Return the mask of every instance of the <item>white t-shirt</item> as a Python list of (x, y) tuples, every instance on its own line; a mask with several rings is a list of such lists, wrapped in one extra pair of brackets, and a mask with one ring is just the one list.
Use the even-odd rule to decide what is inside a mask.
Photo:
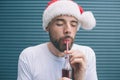
[[(59, 80), (61, 78), (62, 74), (62, 68), (65, 60), (64, 57), (58, 57), (52, 54), (49, 50), (47, 46), (47, 43), (45, 43), (35, 46), (27, 48), (23, 50), (19, 57), (18, 68), (18, 75), (17, 80)], [(85, 80), (99, 80), (97, 79), (96, 66), (96, 59), (94, 51), (89, 47), (85, 46), (81, 46), (76, 44), (73, 44), (72, 49), (78, 49), (84, 53), (85, 53), (85, 55), (87, 59), (87, 68), (85, 78)]]

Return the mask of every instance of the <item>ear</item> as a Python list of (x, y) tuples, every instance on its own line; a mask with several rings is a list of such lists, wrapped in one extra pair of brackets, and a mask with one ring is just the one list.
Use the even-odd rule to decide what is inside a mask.
[(46, 30), (46, 32), (49, 32), (49, 27), (47, 25)]
[(51, 23), (50, 21), (48, 25), (45, 29), (47, 33), (48, 32), (50, 31)]

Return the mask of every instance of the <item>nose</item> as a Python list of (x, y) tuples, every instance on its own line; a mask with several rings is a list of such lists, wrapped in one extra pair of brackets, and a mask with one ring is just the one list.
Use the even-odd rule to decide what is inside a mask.
[(66, 24), (66, 26), (64, 28), (64, 34), (71, 34), (71, 25), (70, 24)]

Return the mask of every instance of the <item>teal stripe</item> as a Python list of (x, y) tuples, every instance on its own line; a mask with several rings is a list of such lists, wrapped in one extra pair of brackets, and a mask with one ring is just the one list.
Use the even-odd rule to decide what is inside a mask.
[[(43, 11), (47, 4), (48, 0), (42, 0), (44, 1), (36, 0), (1, 0), (0, 3), (0, 80), (16, 80), (17, 76), (17, 63), (20, 52), (25, 48), (29, 46), (37, 45), (38, 44), (49, 41), (48, 33), (44, 32), (42, 28), (42, 15)], [(82, 29), (77, 33), (75, 43), (82, 45), (86, 45), (90, 46), (95, 50), (97, 62), (97, 68), (98, 76), (99, 80), (119, 80), (120, 78), (120, 0), (102, 0), (98, 1), (94, 0), (74, 0), (76, 1), (83, 7), (85, 11), (89, 10), (93, 12), (96, 18), (97, 22), (97, 24), (95, 28), (91, 31), (86, 31)]]

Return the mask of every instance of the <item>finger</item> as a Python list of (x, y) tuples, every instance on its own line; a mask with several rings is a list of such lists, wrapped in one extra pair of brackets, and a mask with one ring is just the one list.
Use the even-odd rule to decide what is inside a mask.
[(74, 60), (76, 58), (82, 58), (85, 62), (86, 60), (85, 55), (81, 53), (72, 53), (74, 54), (70, 54), (70, 61)]
[(65, 50), (64, 53), (67, 54), (71, 54), (76, 51), (73, 50), (67, 50), (69, 51)]
[(68, 77), (64, 77), (61, 79), (59, 80), (72, 80), (68, 78), (66, 78)]
[(76, 57), (74, 58), (80, 57), (81, 58), (85, 56), (83, 54), (74, 52), (75, 53), (70, 54), (71, 59), (72, 58)]
[(80, 68), (78, 69), (82, 70), (86, 69), (86, 62), (81, 58), (75, 58), (74, 60), (70, 62), (72, 67), (75, 69), (76, 68)]
[(80, 64), (84, 64), (86, 62), (81, 58), (75, 58), (71, 61), (70, 62), (71, 64), (75, 64), (79, 63)]
[(72, 53), (69, 55), (74, 56), (84, 56), (83, 52), (76, 50), (72, 51), (69, 51)]

